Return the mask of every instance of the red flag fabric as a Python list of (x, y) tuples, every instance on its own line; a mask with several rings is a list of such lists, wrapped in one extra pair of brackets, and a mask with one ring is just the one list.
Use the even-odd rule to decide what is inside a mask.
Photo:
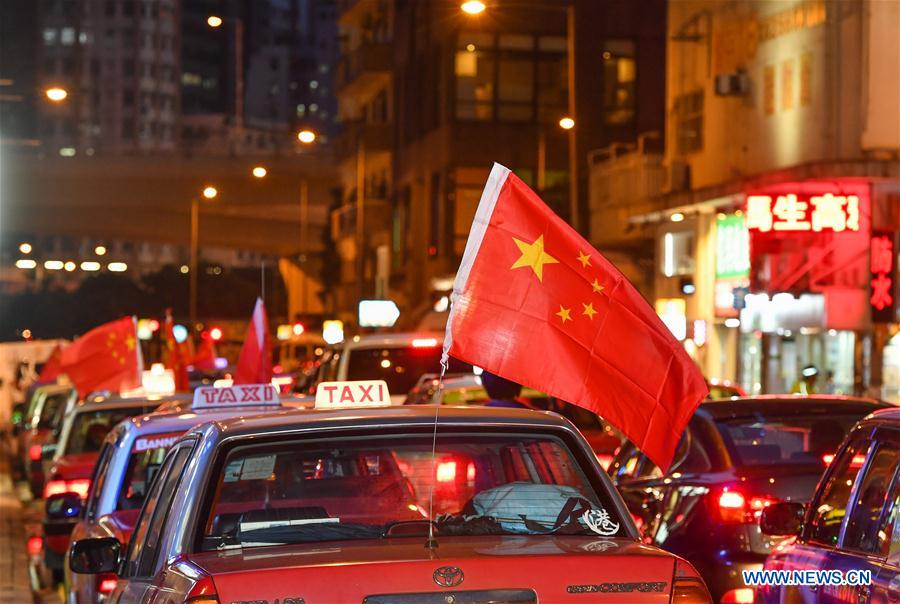
[(270, 383), (272, 378), (271, 343), (264, 304), (261, 298), (257, 298), (256, 304), (249, 324), (239, 357), (234, 379), (234, 384), (251, 384)]
[(616, 426), (662, 469), (667, 469), (688, 420), (707, 393), (705, 381), (697, 367), (641, 295), (618, 270), (573, 229), (551, 211), (533, 191), (506, 168), (495, 163), (482, 194), (453, 289), (443, 352), (516, 382), (589, 409)]
[(187, 341), (184, 343), (178, 343), (174, 335), (174, 321), (170, 311), (167, 310), (164, 325), (164, 336), (165, 346), (163, 358), (164, 365), (173, 371), (176, 391), (186, 392), (190, 390), (189, 378), (187, 368), (187, 361), (185, 349)]
[(56, 381), (56, 378), (61, 374), (61, 356), (62, 348), (57, 344), (44, 364), (36, 382), (41, 383), (51, 383)]
[(215, 369), (215, 361), (217, 357), (217, 353), (215, 343), (209, 335), (204, 333), (201, 338), (200, 344), (196, 352), (192, 357), (191, 363), (196, 369), (204, 371), (210, 371)]
[(75, 340), (72, 344), (63, 349), (60, 357), (61, 373), (66, 374), (75, 386), (82, 397), (93, 391), (106, 390), (117, 392), (131, 390), (141, 386), (143, 363), (136, 328), (136, 318), (126, 317), (102, 325), (91, 330)]

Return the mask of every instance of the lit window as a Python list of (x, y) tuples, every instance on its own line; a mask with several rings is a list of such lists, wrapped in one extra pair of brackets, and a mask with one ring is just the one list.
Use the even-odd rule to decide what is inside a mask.
[(676, 146), (678, 153), (685, 154), (698, 151), (703, 148), (703, 124), (704, 94), (703, 89), (677, 96), (674, 102), (674, 108), (676, 135)]
[(60, 38), (61, 44), (66, 45), (70, 45), (74, 44), (76, 37), (74, 28), (70, 27), (66, 27), (61, 30), (60, 34)]
[(635, 43), (630, 40), (609, 40), (604, 43), (602, 55), (603, 91), (605, 122), (612, 124), (625, 124), (633, 121), (635, 114), (636, 88), (636, 72)]
[(48, 28), (43, 30), (43, 40), (46, 45), (52, 45), (56, 43), (57, 35), (57, 30), (52, 28)]

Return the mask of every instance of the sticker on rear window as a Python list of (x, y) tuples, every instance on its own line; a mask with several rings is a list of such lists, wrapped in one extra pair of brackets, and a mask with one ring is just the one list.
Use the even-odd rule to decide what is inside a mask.
[(269, 455), (267, 456), (249, 457), (244, 459), (243, 466), (240, 471), (240, 480), (259, 480), (266, 479), (270, 477), (274, 468), (276, 455)]
[(240, 478), (240, 477), (244, 459), (238, 459), (240, 460), (233, 461), (227, 464), (224, 474), (224, 482), (228, 483), (237, 482)]
[(581, 517), (582, 521), (594, 532), (603, 536), (609, 536), (614, 535), (619, 531), (620, 525), (612, 520), (609, 514), (602, 506), (601, 508), (588, 510)]

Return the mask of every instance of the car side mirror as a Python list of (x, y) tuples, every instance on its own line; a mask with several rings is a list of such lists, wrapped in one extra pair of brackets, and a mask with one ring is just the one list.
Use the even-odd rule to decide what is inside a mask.
[(111, 537), (78, 540), (71, 547), (69, 566), (72, 572), (82, 574), (116, 573), (119, 567), (121, 545), (117, 538)]
[(46, 461), (47, 460), (51, 460), (55, 454), (57, 450), (57, 444), (53, 443), (43, 445), (41, 452), (41, 459)]
[(772, 536), (787, 536), (799, 534), (802, 524), (806, 509), (805, 505), (795, 502), (778, 502), (765, 507), (761, 513), (759, 521), (760, 530), (764, 534)]
[(45, 500), (45, 512), (48, 519), (53, 520), (70, 520), (79, 517), (83, 507), (83, 503), (80, 496), (76, 493), (72, 492), (66, 492), (52, 495)]

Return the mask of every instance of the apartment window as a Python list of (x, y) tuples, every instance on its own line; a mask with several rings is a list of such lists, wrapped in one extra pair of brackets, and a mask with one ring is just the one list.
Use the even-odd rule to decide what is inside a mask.
[(567, 111), (568, 78), (566, 52), (566, 41), (564, 37), (545, 37), (539, 38), (539, 48), (540, 52), (537, 65), (537, 102), (538, 120), (542, 123), (554, 123)]
[(43, 40), (45, 45), (52, 45), (56, 43), (57, 39), (57, 30), (52, 28), (47, 28), (43, 30)]
[(794, 64), (794, 59), (788, 59), (781, 63), (781, 111), (790, 111), (794, 105), (794, 75), (795, 71)]
[(668, 232), (663, 235), (661, 255), (663, 260), (661, 268), (664, 276), (670, 277), (682, 275), (691, 275), (694, 271), (694, 233), (689, 231), (680, 231), (678, 232)]
[(492, 34), (469, 33), (460, 35), (455, 61), (456, 87), (456, 115), (458, 119), (475, 120), (493, 120), (494, 83), (496, 65)]
[(703, 116), (704, 94), (702, 89), (675, 97), (674, 109), (676, 147), (679, 154), (685, 154), (700, 151), (703, 147)]
[(75, 44), (76, 36), (75, 29), (71, 27), (64, 27), (60, 32), (60, 40), (61, 44), (69, 46)]
[[(501, 58), (498, 63), (498, 118), (502, 121), (533, 121), (534, 73), (534, 62), (530, 52), (525, 56), (516, 56), (516, 53), (510, 53), (510, 56)], [(526, 36), (526, 40), (531, 40), (531, 36)]]
[(618, 125), (632, 123), (635, 117), (636, 97), (636, 52), (634, 40), (608, 40), (603, 44), (602, 58), (604, 113), (606, 123)]

